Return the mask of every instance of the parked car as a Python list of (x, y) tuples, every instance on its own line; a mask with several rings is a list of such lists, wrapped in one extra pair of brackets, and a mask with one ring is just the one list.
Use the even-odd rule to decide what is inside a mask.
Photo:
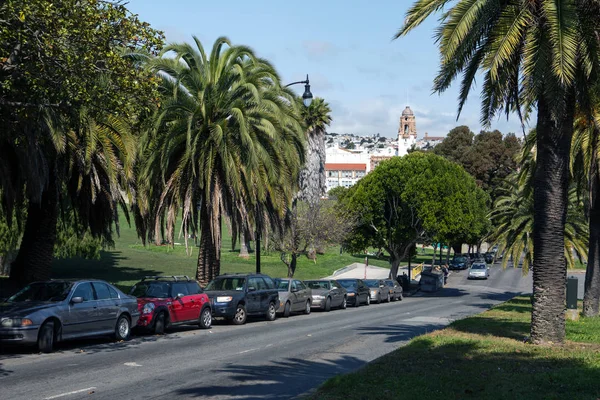
[(371, 302), (375, 302), (378, 304), (385, 300), (385, 301), (390, 302), (391, 297), (388, 289), (386, 285), (383, 280), (375, 279), (369, 279), (363, 281), (369, 287), (370, 295)]
[(311, 280), (303, 282), (312, 290), (312, 301), (311, 306), (314, 308), (319, 308), (325, 311), (330, 311), (330, 309), (335, 307), (343, 309), (347, 308), (347, 290), (334, 280)]
[(347, 290), (347, 302), (355, 307), (359, 307), (361, 303), (368, 305), (371, 303), (370, 293), (369, 289), (363, 280), (357, 279), (340, 279), (336, 281), (343, 287)]
[(304, 312), (306, 315), (311, 313), (312, 291), (304, 283), (298, 280), (283, 278), (281, 279), (275, 279), (275, 284), (279, 294), (279, 305), (277, 311), (278, 313), (282, 313), (284, 317), (289, 317), (291, 312)]
[(272, 321), (276, 319), (276, 312), (279, 305), (279, 298), (278, 291), (272, 278), (266, 275), (260, 274), (225, 274), (217, 277), (206, 286), (205, 292), (210, 299), (213, 313), (213, 317), (221, 317), (232, 322), (237, 325), (245, 324), (248, 316), (253, 315), (258, 315), (265, 316), (267, 320)]
[(186, 276), (147, 276), (131, 288), (129, 294), (137, 298), (140, 315), (137, 326), (142, 329), (149, 330), (157, 334), (163, 334), (165, 330), (170, 327), (184, 324), (197, 325), (205, 330), (212, 326), (212, 312), (209, 298), (202, 290), (198, 283)]
[(52, 280), (31, 283), (0, 305), (0, 343), (6, 344), (11, 343), (29, 345), (37, 345), (41, 352), (48, 353), (52, 351), (55, 343), (66, 340), (93, 336), (112, 335), (118, 340), (127, 340), (130, 336), (131, 327), (137, 324), (139, 313), (136, 299), (123, 293), (113, 286), (103, 281), (95, 280)]
[(494, 253), (492, 252), (486, 252), (484, 255), (484, 259), (486, 263), (491, 264), (494, 262)]
[(464, 255), (455, 255), (449, 264), (449, 269), (452, 270), (463, 270), (468, 269), (470, 265), (470, 258)]
[(403, 299), (403, 289), (396, 280), (388, 279), (387, 280), (383, 280), (388, 289), (390, 298), (392, 301), (401, 300)]
[(475, 263), (470, 267), (468, 275), (468, 279), (488, 279), (490, 275), (489, 271), (489, 267), (484, 263), (479, 262)]

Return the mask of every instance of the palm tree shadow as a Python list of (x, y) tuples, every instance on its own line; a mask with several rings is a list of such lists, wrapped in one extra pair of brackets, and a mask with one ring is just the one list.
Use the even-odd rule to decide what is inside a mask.
[(222, 376), (229, 376), (230, 383), (223, 382), (217, 385), (205, 386), (195, 386), (176, 390), (173, 394), (176, 396), (202, 398), (225, 396), (238, 399), (249, 400), (290, 399), (302, 394), (323, 382), (330, 377), (355, 370), (364, 365), (365, 362), (352, 356), (345, 355), (335, 360), (327, 361), (314, 361), (297, 358), (289, 358), (263, 366), (249, 365), (231, 365), (216, 371)]
[(356, 330), (360, 332), (360, 335), (386, 335), (385, 342), (390, 343), (401, 343), (409, 340), (416, 336), (444, 328), (445, 324), (440, 323), (438, 324), (417, 325), (405, 324), (390, 325), (384, 326), (362, 327)]

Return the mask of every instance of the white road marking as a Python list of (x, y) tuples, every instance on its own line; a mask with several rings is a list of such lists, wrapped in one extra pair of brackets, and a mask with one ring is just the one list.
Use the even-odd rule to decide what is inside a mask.
[(126, 366), (135, 367), (139, 367), (143, 366), (135, 362), (127, 362), (123, 364)]
[(47, 397), (43, 400), (50, 400), (66, 396), (80, 393), (88, 391), (88, 392), (93, 390), (97, 388), (95, 387), (89, 387), (91, 388), (87, 388), (73, 391), (61, 394), (48, 397)]
[(249, 352), (259, 350), (255, 348), (254, 349), (250, 349), (239, 352), (238, 354), (242, 354), (247, 353)]

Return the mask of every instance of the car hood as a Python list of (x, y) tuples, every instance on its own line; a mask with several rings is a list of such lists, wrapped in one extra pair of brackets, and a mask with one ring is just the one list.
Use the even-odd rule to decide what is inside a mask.
[(329, 290), (327, 289), (311, 289), (312, 291), (312, 295), (327, 295), (329, 292)]
[(58, 302), (12, 302), (10, 303), (0, 303), (0, 317), (7, 316), (13, 317), (20, 316), (26, 316), (41, 310), (57, 306), (62, 303)]

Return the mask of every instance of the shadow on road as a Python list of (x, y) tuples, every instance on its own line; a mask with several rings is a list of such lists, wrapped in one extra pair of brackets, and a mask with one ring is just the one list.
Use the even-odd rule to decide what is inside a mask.
[(296, 358), (290, 358), (264, 366), (248, 365), (233, 365), (214, 371), (221, 376), (229, 376), (232, 385), (223, 382), (210, 386), (202, 386), (180, 389), (174, 392), (175, 396), (202, 398), (225, 396), (229, 398), (248, 400), (291, 399), (303, 393), (309, 388), (318, 386), (328, 378), (335, 375), (351, 371), (363, 366), (365, 362), (351, 356), (344, 356), (334, 361), (313, 361)]
[(419, 325), (403, 324), (369, 327), (362, 327), (357, 329), (361, 335), (386, 335), (385, 341), (388, 343), (404, 342), (409, 340), (416, 336), (447, 327), (445, 324), (440, 323), (438, 324)]

